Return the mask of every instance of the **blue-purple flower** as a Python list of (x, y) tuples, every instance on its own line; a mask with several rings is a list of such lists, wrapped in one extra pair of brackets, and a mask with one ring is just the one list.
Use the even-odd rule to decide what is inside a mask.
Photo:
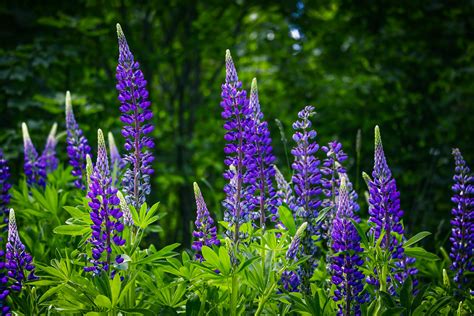
[(330, 260), (330, 270), (332, 275), (331, 279), (336, 288), (333, 299), (338, 303), (339, 310), (338, 315), (361, 315), (360, 304), (366, 301), (366, 297), (361, 294), (364, 286), (363, 283), (364, 276), (360, 269), (364, 262), (360, 255), (363, 250), (360, 245), (360, 237), (355, 227), (351, 221), (354, 217), (349, 195), (346, 184), (346, 177), (341, 177), (337, 206), (337, 210), (330, 227), (331, 245), (331, 249), (333, 253)]
[(198, 185), (194, 181), (194, 190), (197, 210), (197, 214), (195, 222), (196, 228), (193, 233), (194, 240), (191, 248), (195, 251), (195, 259), (200, 261), (204, 260), (203, 259), (201, 252), (202, 247), (205, 246), (212, 247), (212, 245), (220, 245), (220, 241), (217, 237), (217, 229), (204, 201), (202, 194)]
[(44, 162), (45, 164), (46, 172), (49, 173), (57, 169), (59, 161), (57, 157), (56, 156), (56, 148), (57, 142), (56, 135), (57, 125), (58, 124), (54, 123), (51, 129), (47, 139), (45, 147), (42, 153), (41, 158)]
[[(119, 246), (123, 246), (126, 242), (121, 236), (124, 226), (122, 219), (123, 213), (120, 208), (120, 201), (117, 195), (117, 190), (112, 185), (112, 179), (110, 173), (109, 165), (106, 147), (102, 131), (98, 129), (98, 149), (97, 160), (90, 178), (90, 184), (87, 196), (90, 200), (89, 205), (91, 209), (90, 216), (92, 222), (91, 226), (92, 232), (89, 242), (92, 246), (92, 258), (89, 259), (92, 265), (84, 268), (86, 272), (93, 272), (96, 276), (102, 271), (110, 272), (110, 268), (112, 251), (112, 242)], [(118, 264), (121, 259), (119, 255), (115, 258)]]
[(31, 140), (26, 123), (22, 123), (22, 129), (24, 145), (24, 171), (28, 185), (32, 185), (36, 184), (43, 187), (46, 185), (46, 166), (44, 161), (38, 154)]
[[(402, 284), (409, 275), (413, 276), (417, 273), (417, 269), (409, 266), (414, 263), (415, 259), (406, 257), (402, 245), (404, 230), (401, 221), (403, 213), (400, 207), (400, 194), (397, 189), (395, 181), (387, 164), (382, 144), (379, 128), (375, 126), (375, 142), (374, 167), (371, 180), (367, 175), (369, 190), (369, 218), (368, 222), (371, 223), (370, 234), (374, 237), (376, 243), (383, 231), (384, 234), (380, 245), (383, 250), (390, 253), (395, 266), (392, 270), (394, 277), (387, 277), (388, 291), (394, 293), (399, 284)], [(379, 282), (377, 276), (368, 276), (368, 282), (374, 285), (378, 286)], [(417, 283), (416, 280), (413, 281), (414, 287)], [(374, 271), (375, 275), (379, 272)]]
[(253, 207), (257, 210), (254, 214), (253, 219), (259, 219), (260, 223), (260, 227), (264, 227), (266, 222), (267, 212), (273, 222), (278, 220), (277, 207), (278, 202), (275, 190), (273, 184), (273, 179), (275, 175), (275, 170), (273, 166), (275, 158), (271, 144), (271, 139), (268, 124), (264, 119), (260, 106), (258, 95), (257, 80), (254, 78), (252, 82), (249, 106), (252, 112), (250, 117), (253, 121), (253, 142), (249, 142), (245, 164), (248, 168), (245, 181), (252, 187), (251, 191), (255, 191), (252, 201), (256, 205)]
[(6, 246), (6, 261), (5, 266), (8, 272), (8, 276), (14, 283), (9, 287), (13, 290), (18, 292), (21, 291), (23, 285), (26, 280), (33, 280), (38, 278), (34, 275), (35, 267), (32, 261), (32, 257), (26, 250), (24, 245), (21, 241), (19, 236), (15, 218), (15, 213), (13, 209), (10, 209), (8, 228), (8, 238)]
[[(323, 161), (321, 169), (321, 173), (323, 174), (321, 181), (325, 198), (321, 204), (323, 208), (329, 208), (323, 227), (325, 231), (329, 231), (337, 209), (338, 191), (339, 193), (340, 182), (342, 177), (346, 177), (346, 186), (349, 196), (349, 205), (352, 213), (357, 212), (360, 208), (357, 202), (358, 196), (347, 176), (345, 168), (343, 164), (347, 159), (348, 157), (344, 152), (342, 148), (342, 144), (337, 141), (332, 141), (326, 146), (321, 147), (322, 151), (325, 151), (326, 157)], [(355, 220), (359, 219), (354, 215)]]
[(75, 186), (80, 189), (85, 189), (85, 182), (83, 178), (85, 176), (86, 168), (86, 157), (88, 153), (90, 155), (91, 149), (87, 141), (74, 116), (71, 100), (71, 96), (69, 90), (66, 93), (66, 102), (65, 113), (66, 117), (67, 139), (66, 138), (67, 146), (67, 152), (69, 159), (69, 164), (73, 167), (72, 174), (76, 179), (74, 181)]
[(135, 61), (120, 25), (117, 23), (117, 30), (119, 49), (118, 65), (116, 70), (117, 88), (119, 94), (118, 99), (120, 102), (121, 120), (124, 125), (122, 129), (122, 135), (126, 138), (124, 147), (127, 152), (123, 159), (131, 166), (125, 172), (122, 181), (124, 194), (128, 203), (137, 209), (145, 202), (146, 196), (151, 192), (150, 175), (153, 174), (152, 163), (154, 158), (149, 150), (154, 147), (154, 140), (148, 135), (153, 131), (154, 127), (150, 124), (153, 114), (150, 108), (151, 102), (148, 100), (149, 94), (146, 87), (147, 83), (137, 61)]
[(9, 211), (8, 204), (9, 206), (11, 196), (9, 192), (12, 185), (9, 181), (10, 179), (10, 169), (7, 161), (4, 156), (2, 151), (0, 149), (0, 216), (2, 217), (1, 222), (8, 223)]
[(474, 177), (466, 163), (459, 149), (455, 148), (452, 153), (455, 160), (455, 173), (453, 178), (454, 182), (452, 187), (453, 193), (452, 201), (455, 205), (452, 210), (452, 216), (451, 223), (452, 227), (450, 240), (451, 246), (450, 257), (452, 261), (451, 269), (455, 272), (454, 281), (459, 287), (468, 289), (472, 279), (467, 274), (474, 272), (473, 258), (474, 254)]
[[(301, 238), (307, 227), (307, 223), (305, 221), (298, 229), (290, 244), (286, 253), (286, 259), (290, 262), (298, 261), (297, 255), (300, 250)], [(281, 283), (286, 291), (293, 292), (297, 292), (298, 288), (301, 283), (300, 277), (295, 271), (289, 270), (285, 270), (282, 274), (281, 279)]]
[(309, 280), (312, 276), (317, 263), (317, 250), (316, 242), (313, 236), (318, 237), (320, 234), (320, 229), (316, 221), (318, 214), (318, 210), (321, 204), (319, 197), (322, 191), (321, 186), (321, 174), (319, 169), (320, 161), (315, 155), (320, 146), (315, 142), (316, 132), (312, 128), (312, 124), (309, 118), (314, 115), (314, 107), (310, 106), (306, 106), (303, 110), (298, 113), (299, 120), (294, 123), (293, 127), (296, 131), (293, 136), (296, 146), (291, 150), (294, 160), (292, 167), (294, 173), (292, 180), (296, 197), (295, 204), (293, 211), (304, 221), (308, 223), (307, 233), (302, 241), (302, 254), (310, 256), (310, 259), (304, 263), (299, 272), (302, 280), (302, 287), (304, 291), (309, 291)]
[(230, 224), (234, 229), (233, 236), (234, 241), (238, 241), (240, 234), (240, 226), (244, 223), (250, 221), (250, 215), (255, 205), (253, 198), (252, 198), (256, 188), (248, 184), (252, 177), (247, 175), (248, 164), (252, 162), (249, 144), (255, 140), (255, 136), (253, 132), (253, 121), (251, 118), (252, 110), (246, 97), (246, 92), (242, 88), (242, 84), (238, 79), (236, 70), (229, 49), (226, 52), (226, 77), (225, 82), (222, 86), (222, 100), (220, 104), (222, 108), (222, 117), (225, 121), (224, 128), (226, 131), (225, 137), (226, 143), (224, 150), (226, 157), (224, 161), (229, 168), (224, 174), (224, 178), (230, 182), (224, 186), (224, 191), (226, 195), (223, 205), (225, 209), (224, 216), (224, 220)]
[(274, 165), (275, 173), (275, 181), (276, 179), (277, 188), (278, 206), (285, 204), (291, 209), (295, 209), (295, 198), (291, 186), (286, 180), (280, 170), (275, 166)]

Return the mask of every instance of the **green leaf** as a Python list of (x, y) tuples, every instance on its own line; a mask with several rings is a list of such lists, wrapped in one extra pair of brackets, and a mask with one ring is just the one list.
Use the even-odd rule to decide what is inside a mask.
[(406, 308), (400, 307), (396, 307), (388, 309), (382, 313), (382, 316), (400, 316), (405, 309)]
[(391, 295), (386, 292), (382, 291), (380, 291), (380, 296), (384, 304), (384, 306), (391, 308), (395, 306), (395, 304), (393, 300)]
[(403, 250), (405, 251), (406, 256), (415, 258), (420, 259), (430, 260), (434, 261), (439, 260), (441, 259), (436, 255), (432, 253), (427, 251), (421, 247), (410, 247)]
[(63, 207), (70, 215), (71, 216), (76, 219), (80, 219), (84, 217), (85, 215), (88, 216), (89, 214), (80, 210), (79, 208), (70, 206), (65, 206)]
[(218, 255), (210, 248), (207, 246), (203, 246), (202, 249), (202, 254), (206, 262), (216, 268), (220, 268), (220, 263)]
[(410, 310), (412, 294), (412, 282), (411, 277), (408, 277), (404, 282), (400, 291), (400, 303), (405, 309)]
[(286, 207), (282, 205), (278, 208), (278, 214), (279, 212), (280, 219), (283, 224), (288, 230), (292, 237), (293, 236), (294, 236), (296, 232), (296, 226), (292, 212)]
[(227, 275), (230, 273), (231, 267), (231, 262), (230, 257), (226, 248), (224, 247), (220, 247), (219, 250), (220, 267), (221, 267), (220, 271), (225, 275)]
[(112, 304), (109, 298), (103, 295), (99, 295), (94, 299), (94, 303), (96, 306), (110, 309), (112, 306)]
[(83, 234), (87, 233), (90, 228), (91, 227), (85, 226), (77, 225), (71, 224), (73, 225), (63, 225), (55, 227), (53, 231), (54, 233), (59, 234), (74, 236), (85, 235)]
[(440, 299), (428, 310), (426, 314), (429, 315), (433, 315), (437, 312), (442, 308), (448, 304), (449, 304), (452, 298), (451, 296), (445, 296)]
[(410, 246), (420, 241), (426, 237), (430, 235), (431, 235), (431, 233), (426, 231), (424, 231), (417, 234), (405, 242), (403, 246), (405, 248)]
[(368, 249), (369, 247), (369, 243), (367, 237), (365, 233), (359, 224), (355, 220), (351, 219), (350, 219), (352, 223), (355, 227), (360, 237), (365, 249)]
[(119, 274), (115, 274), (114, 279), (110, 281), (111, 285), (110, 283), (112, 302), (112, 306), (116, 306), (117, 305), (120, 292), (121, 288), (121, 282)]

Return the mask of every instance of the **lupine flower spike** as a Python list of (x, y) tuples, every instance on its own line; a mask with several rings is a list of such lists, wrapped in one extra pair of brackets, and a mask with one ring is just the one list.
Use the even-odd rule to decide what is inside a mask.
[(199, 187), (197, 183), (195, 182), (193, 183), (197, 210), (196, 222), (195, 220), (196, 229), (193, 233), (194, 240), (192, 245), (192, 249), (196, 252), (195, 259), (202, 262), (203, 258), (201, 252), (202, 247), (205, 246), (211, 247), (213, 245), (220, 245), (220, 241), (217, 237), (217, 229), (211, 216), (208, 210)]
[(125, 225), (129, 226), (133, 226), (135, 224), (134, 223), (130, 209), (123, 195), (119, 190), (117, 193), (117, 195), (120, 201), (120, 206), (123, 213), (123, 220)]
[(10, 209), (8, 232), (8, 240), (6, 246), (6, 262), (5, 266), (8, 272), (8, 276), (13, 282), (10, 288), (15, 291), (20, 292), (26, 280), (33, 280), (38, 278), (34, 275), (35, 267), (32, 261), (32, 256), (28, 253), (27, 253), (24, 245), (21, 241), (19, 236), (15, 218), (15, 213), (13, 209)]
[(459, 149), (455, 148), (452, 153), (455, 160), (455, 173), (453, 178), (454, 182), (452, 189), (454, 194), (451, 201), (456, 205), (452, 210), (452, 218), (451, 222), (452, 228), (450, 240), (451, 242), (451, 249), (450, 256), (452, 260), (451, 269), (455, 272), (454, 281), (460, 289), (468, 289), (472, 284), (472, 276), (470, 279), (468, 274), (474, 272), (473, 258), (474, 254), (474, 177), (466, 163)]
[(59, 161), (57, 157), (56, 156), (56, 149), (57, 141), (56, 137), (57, 125), (55, 122), (52, 127), (48, 136), (44, 150), (40, 158), (44, 161), (46, 169), (46, 172), (49, 173), (57, 169)]
[[(289, 261), (297, 261), (297, 255), (300, 249), (301, 239), (307, 227), (307, 222), (304, 222), (298, 229), (296, 233), (291, 242), (286, 254), (286, 259)], [(300, 284), (300, 279), (297, 273), (293, 271), (289, 270), (285, 270), (282, 274), (281, 281), (283, 288), (287, 291), (294, 292), (298, 291), (298, 287)]]
[(45, 186), (46, 172), (45, 163), (41, 156), (40, 158), (32, 142), (29, 134), (27, 125), (24, 123), (22, 123), (22, 129), (24, 145), (24, 171), (28, 185), (32, 185), (37, 184), (43, 187)]
[(354, 225), (350, 220), (354, 219), (354, 215), (346, 183), (346, 177), (341, 177), (336, 214), (330, 227), (331, 247), (334, 254), (330, 260), (331, 264), (330, 269), (332, 276), (331, 280), (336, 287), (333, 298), (338, 304), (339, 309), (338, 315), (361, 315), (360, 304), (366, 301), (366, 297), (361, 295), (363, 288), (363, 283), (364, 276), (360, 269), (363, 264), (363, 259), (359, 256), (363, 250), (360, 246), (360, 237)]
[[(92, 232), (89, 242), (92, 246), (92, 257), (89, 261), (93, 264), (84, 268), (86, 272), (93, 272), (95, 276), (104, 271), (109, 272), (111, 269), (112, 242), (119, 246), (123, 246), (126, 242), (121, 236), (124, 226), (122, 222), (123, 213), (119, 207), (120, 201), (117, 195), (117, 191), (112, 184), (106, 147), (102, 131), (98, 129), (98, 149), (97, 160), (92, 174), (90, 178), (90, 187), (87, 195), (90, 200), (89, 205), (91, 209), (90, 216), (92, 222), (91, 226)], [(122, 263), (123, 259), (118, 255), (115, 262)], [(103, 254), (105, 251), (105, 259)]]
[(275, 170), (272, 165), (275, 160), (272, 150), (270, 133), (268, 128), (268, 124), (264, 119), (260, 106), (258, 95), (257, 80), (254, 78), (252, 82), (249, 106), (252, 111), (251, 117), (253, 120), (253, 141), (249, 145), (248, 155), (245, 159), (251, 160), (247, 165), (249, 170), (246, 175), (246, 180), (252, 187), (251, 191), (255, 191), (254, 202), (256, 203), (255, 208), (258, 210), (254, 219), (260, 218), (260, 227), (265, 227), (267, 212), (273, 222), (276, 222), (278, 218), (277, 209), (277, 198), (273, 183), (273, 179), (275, 175)]
[(10, 177), (10, 169), (7, 161), (4, 156), (2, 151), (0, 149), (0, 210), (1, 222), (8, 223), (9, 210), (8, 205), (10, 202), (11, 195), (10, 195), (9, 191), (12, 185), (9, 183)]
[(309, 280), (312, 276), (317, 263), (317, 247), (313, 236), (320, 236), (319, 226), (315, 221), (318, 215), (318, 209), (322, 202), (318, 197), (322, 191), (320, 186), (321, 178), (321, 174), (319, 168), (320, 161), (315, 155), (320, 146), (314, 141), (317, 132), (311, 129), (312, 125), (310, 117), (314, 115), (314, 107), (310, 106), (306, 106), (303, 110), (298, 113), (299, 120), (294, 123), (292, 128), (296, 130), (293, 136), (296, 146), (291, 150), (294, 160), (292, 166), (294, 173), (292, 180), (296, 197), (294, 213), (304, 221), (308, 223), (308, 232), (302, 240), (302, 254), (310, 256), (310, 259), (304, 263), (299, 272), (302, 280), (302, 289), (309, 292)]
[(108, 141), (109, 147), (110, 159), (111, 165), (113, 169), (118, 170), (122, 169), (124, 166), (124, 162), (121, 157), (117, 148), (113, 134), (110, 131), (108, 134)]
[(118, 65), (116, 69), (117, 89), (119, 94), (118, 99), (120, 102), (121, 120), (124, 125), (122, 129), (122, 135), (126, 138), (125, 146), (126, 153), (124, 159), (131, 166), (126, 170), (122, 180), (125, 197), (128, 203), (138, 209), (144, 202), (151, 189), (150, 180), (150, 175), (154, 173), (151, 164), (154, 159), (150, 151), (154, 146), (154, 141), (149, 135), (154, 129), (152, 124), (150, 124), (153, 114), (150, 108), (151, 104), (148, 98), (149, 94), (146, 87), (147, 82), (142, 72), (139, 67), (139, 63), (135, 60), (130, 50), (121, 26), (117, 23), (117, 30), (119, 49)]
[(92, 160), (89, 154), (87, 154), (86, 157), (86, 181), (88, 190), (90, 188), (91, 180), (91, 176), (93, 172), (94, 168)]
[(294, 209), (295, 207), (295, 198), (293, 192), (293, 191), (290, 185), (286, 180), (281, 172), (277, 167), (278, 166), (273, 166), (275, 170), (275, 178), (277, 185), (278, 206), (283, 204), (283, 203), (287, 205), (290, 209)]
[(71, 95), (68, 90), (66, 93), (65, 105), (66, 103), (65, 112), (66, 116), (67, 138), (66, 140), (67, 144), (67, 152), (69, 159), (69, 164), (73, 167), (72, 174), (76, 178), (74, 182), (75, 186), (80, 189), (85, 189), (85, 183), (83, 178), (86, 172), (86, 156), (90, 153), (91, 149), (87, 141), (74, 116), (71, 100)]
[(326, 157), (323, 161), (321, 172), (323, 175), (321, 182), (323, 188), (323, 192), (326, 198), (322, 201), (322, 208), (329, 208), (323, 228), (325, 231), (329, 231), (337, 209), (338, 188), (340, 187), (340, 177), (346, 177), (346, 188), (349, 194), (350, 207), (352, 212), (356, 212), (359, 210), (359, 206), (357, 202), (358, 197), (357, 193), (353, 190), (353, 187), (346, 174), (346, 170), (343, 164), (347, 159), (348, 157), (344, 152), (342, 148), (342, 144), (337, 141), (331, 141), (328, 145), (321, 148), (325, 153)]
[[(10, 171), (6, 160), (3, 155), (3, 153), (0, 149), (0, 215), (2, 218), (1, 222), (8, 223), (8, 219), (10, 210), (8, 207), (10, 200), (10, 196), (9, 192), (11, 185), (9, 182), (10, 175)], [(5, 263), (5, 251), (2, 249), (0, 249), (0, 311), (1, 315), (6, 315), (10, 310), (9, 306), (6, 303), (6, 299), (9, 293), (8, 284), (8, 278), (6, 274)], [(0, 237), (0, 241), (3, 246), (3, 237)]]
[[(415, 259), (405, 257), (401, 241), (403, 238), (404, 230), (401, 221), (403, 213), (400, 207), (400, 195), (397, 189), (395, 181), (387, 164), (383, 149), (379, 128), (375, 126), (375, 141), (374, 168), (372, 174), (372, 179), (365, 177), (369, 184), (369, 223), (372, 223), (370, 231), (377, 241), (384, 231), (384, 236), (381, 245), (382, 249), (391, 253), (391, 255), (399, 269), (395, 273), (395, 279), (401, 285), (408, 275), (413, 275), (417, 273), (416, 268), (408, 268), (408, 264), (414, 263)], [(393, 293), (398, 285), (394, 283), (392, 279), (388, 278), (387, 283), (389, 286), (388, 290)], [(369, 283), (376, 285), (380, 284), (376, 277), (368, 279)], [(392, 233), (400, 234), (400, 238), (395, 238)]]
[(254, 139), (253, 132), (253, 121), (250, 117), (252, 110), (250, 109), (245, 90), (242, 90), (242, 84), (238, 79), (237, 73), (229, 49), (226, 52), (226, 77), (225, 82), (222, 86), (222, 100), (220, 104), (222, 108), (222, 118), (226, 121), (224, 125), (226, 132), (225, 136), (226, 144), (224, 150), (226, 157), (224, 161), (229, 168), (224, 174), (224, 178), (230, 182), (223, 187), (227, 198), (222, 202), (225, 209), (224, 220), (228, 222), (234, 228), (233, 237), (235, 244), (241, 236), (239, 228), (242, 224), (249, 221), (249, 216), (254, 206), (252, 197), (254, 188), (248, 185), (244, 178), (247, 167), (246, 163), (251, 163), (252, 159), (245, 159), (253, 154), (249, 152), (249, 147), (248, 143)]

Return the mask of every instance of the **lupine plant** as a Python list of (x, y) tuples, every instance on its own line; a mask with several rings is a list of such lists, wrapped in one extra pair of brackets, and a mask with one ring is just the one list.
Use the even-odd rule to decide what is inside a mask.
[[(121, 27), (117, 25), (119, 55), (116, 74), (120, 116), (115, 119), (122, 127), (121, 139), (117, 134), (117, 143), (125, 144), (122, 158), (110, 131), (107, 144), (99, 125), (94, 155), (73, 113), (70, 92), (66, 93), (66, 139), (64, 144), (53, 126), (41, 157), (34, 147), (26, 123), (22, 125), (24, 144), (24, 179), (11, 178), (4, 152), (0, 151), (0, 213), (2, 217), (0, 253), (0, 314), (5, 315), (245, 315), (407, 315), (472, 315), (474, 310), (473, 293), (473, 224), (474, 192), (473, 176), (459, 150), (453, 150), (455, 163), (450, 236), (434, 235), (438, 244), (449, 240), (451, 249), (449, 255), (442, 246), (433, 253), (416, 244), (429, 236), (430, 232), (410, 233), (410, 211), (404, 216), (401, 197), (395, 181), (403, 181), (398, 169), (389, 169), (378, 126), (375, 129), (374, 166), (370, 176), (364, 173), (367, 188), (353, 187), (348, 176), (353, 173), (349, 162), (350, 147), (343, 140), (330, 142), (320, 150), (312, 123), (325, 124), (315, 116), (315, 107), (307, 106), (300, 111), (293, 126), (294, 147), (285, 154), (288, 165), (292, 155), (293, 163), (287, 169), (273, 152), (269, 123), (263, 119), (265, 107), (260, 105), (256, 79), (252, 83), (240, 81), (230, 51), (225, 52), (225, 80), (220, 89), (225, 159), (221, 165), (226, 180), (222, 208), (208, 207), (198, 185), (194, 183), (196, 210), (192, 239), (156, 249), (159, 233), (167, 233), (167, 228), (159, 226), (159, 220), (166, 215), (159, 207), (159, 203), (146, 203), (153, 180), (154, 143), (151, 104), (144, 75), (131, 52)], [(55, 148), (67, 148), (68, 161), (59, 161)], [(282, 123), (277, 121), (285, 151), (287, 143)], [(203, 179), (208, 193), (216, 189), (211, 181)], [(357, 136), (356, 150), (359, 160), (361, 137)]]

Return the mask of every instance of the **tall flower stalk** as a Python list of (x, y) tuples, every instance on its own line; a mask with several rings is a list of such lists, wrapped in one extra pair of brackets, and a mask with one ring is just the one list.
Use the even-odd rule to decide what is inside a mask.
[(295, 207), (295, 198), (291, 186), (286, 180), (280, 170), (275, 166), (273, 166), (275, 170), (275, 179), (277, 184), (277, 188), (278, 206), (282, 205), (283, 203), (287, 205), (290, 209), (294, 209)]
[(364, 276), (360, 269), (363, 264), (363, 260), (360, 255), (363, 250), (360, 245), (360, 237), (355, 227), (351, 221), (354, 217), (354, 215), (346, 182), (346, 177), (341, 177), (337, 206), (337, 210), (330, 227), (331, 244), (331, 248), (333, 255), (330, 260), (330, 270), (332, 275), (331, 279), (336, 288), (333, 299), (338, 303), (339, 310), (337, 314), (346, 316), (355, 315), (361, 315), (360, 304), (364, 302), (366, 298), (361, 295), (364, 286), (363, 283)]
[(67, 141), (67, 152), (69, 159), (69, 164), (73, 167), (72, 174), (75, 177), (74, 184), (78, 189), (86, 189), (84, 178), (86, 174), (86, 156), (90, 153), (91, 149), (86, 139), (75, 118), (72, 106), (70, 91), (67, 91), (65, 101), (65, 110), (67, 134), (66, 143)]
[(9, 191), (12, 186), (10, 182), (10, 169), (7, 161), (4, 156), (2, 151), (0, 149), (0, 216), (2, 217), (1, 222), (8, 223), (9, 209), (8, 204), (9, 206), (11, 196)]
[(28, 185), (32, 185), (37, 184), (43, 188), (46, 184), (46, 166), (44, 161), (38, 154), (33, 144), (29, 134), (27, 125), (24, 123), (22, 123), (22, 129), (24, 145), (24, 171)]
[(321, 184), (321, 174), (319, 169), (320, 161), (315, 155), (319, 148), (319, 146), (315, 141), (317, 133), (312, 128), (312, 124), (309, 118), (314, 115), (314, 107), (310, 106), (306, 106), (303, 110), (298, 113), (299, 120), (293, 124), (293, 129), (297, 131), (292, 136), (297, 145), (290, 151), (294, 157), (294, 161), (292, 165), (294, 172), (292, 179), (296, 196), (294, 212), (304, 221), (308, 223), (307, 233), (302, 241), (302, 254), (311, 256), (309, 260), (304, 263), (299, 272), (302, 280), (302, 289), (307, 292), (309, 291), (309, 280), (312, 276), (317, 263), (316, 255), (318, 250), (313, 236), (320, 236), (319, 226), (316, 222), (321, 201), (318, 196), (322, 193)]
[[(89, 262), (93, 264), (84, 268), (85, 272), (92, 272), (97, 275), (104, 271), (110, 274), (112, 259), (112, 242), (119, 246), (123, 246), (126, 242), (121, 236), (124, 226), (122, 219), (123, 213), (120, 208), (120, 201), (117, 195), (117, 189), (112, 186), (112, 179), (110, 173), (109, 165), (106, 147), (102, 131), (98, 129), (98, 149), (97, 160), (93, 172), (90, 177), (90, 184), (87, 196), (90, 200), (89, 205), (91, 209), (90, 216), (92, 222), (91, 226), (92, 232), (89, 242), (92, 246), (92, 257)], [(123, 261), (119, 255), (115, 259), (118, 264)]]
[(349, 207), (351, 208), (351, 212), (354, 213), (359, 210), (359, 206), (357, 202), (358, 197), (357, 193), (353, 190), (353, 186), (347, 176), (346, 170), (343, 164), (347, 159), (349, 157), (344, 153), (341, 142), (336, 141), (328, 142), (328, 145), (321, 148), (326, 155), (321, 168), (322, 177), (321, 182), (325, 198), (322, 202), (322, 208), (329, 208), (326, 217), (323, 229), (329, 231), (337, 210), (338, 200), (338, 196), (341, 178), (346, 177), (346, 189), (349, 195)]
[(8, 228), (8, 238), (6, 246), (6, 262), (5, 266), (8, 272), (8, 276), (14, 283), (9, 287), (15, 291), (20, 292), (26, 280), (33, 280), (37, 278), (34, 273), (35, 271), (35, 267), (32, 261), (32, 257), (26, 250), (24, 245), (21, 241), (19, 236), (15, 217), (15, 213), (13, 209), (10, 209)]
[(450, 240), (451, 244), (450, 258), (452, 259), (451, 269), (455, 272), (454, 281), (460, 289), (469, 288), (469, 284), (473, 280), (469, 278), (468, 274), (474, 272), (473, 258), (474, 254), (474, 177), (466, 163), (459, 149), (455, 148), (452, 152), (455, 162), (455, 173), (453, 178), (454, 182), (452, 187), (453, 193), (452, 201), (455, 205), (452, 210), (452, 218), (451, 223), (452, 227)]
[(253, 160), (246, 158), (252, 156), (249, 152), (249, 143), (254, 139), (253, 132), (253, 121), (250, 116), (252, 112), (245, 92), (242, 88), (242, 84), (238, 79), (237, 73), (229, 49), (226, 52), (226, 77), (225, 82), (222, 86), (222, 100), (220, 104), (222, 108), (222, 116), (225, 121), (224, 128), (227, 131), (225, 135), (226, 144), (224, 150), (226, 157), (224, 161), (229, 168), (224, 174), (224, 178), (229, 181), (224, 188), (226, 198), (223, 202), (225, 213), (224, 219), (234, 228), (233, 235), (234, 244), (238, 242), (240, 234), (240, 226), (244, 223), (249, 221), (249, 216), (254, 206), (252, 198), (254, 191), (254, 187), (249, 186), (246, 180), (250, 180), (250, 176), (245, 178), (248, 165)]
[(45, 147), (41, 156), (45, 164), (46, 172), (49, 173), (57, 169), (59, 162), (58, 158), (56, 156), (56, 149), (57, 141), (56, 137), (57, 125), (58, 124), (54, 123), (51, 129), (47, 139)]
[(205, 246), (211, 247), (213, 245), (220, 245), (220, 241), (217, 237), (217, 229), (211, 216), (208, 210), (199, 187), (197, 183), (193, 184), (195, 196), (197, 212), (196, 221), (195, 220), (196, 229), (193, 233), (194, 240), (192, 245), (192, 249), (196, 252), (195, 255), (195, 259), (199, 261), (203, 261), (203, 258), (201, 252), (202, 247)]
[[(379, 127), (375, 126), (375, 142), (374, 167), (371, 180), (368, 176), (369, 194), (369, 218), (368, 222), (371, 223), (370, 234), (374, 236), (376, 242), (383, 235), (380, 245), (383, 250), (389, 253), (397, 269), (393, 268), (394, 278), (387, 277), (387, 289), (381, 289), (394, 293), (399, 284), (402, 284), (409, 275), (415, 275), (418, 271), (414, 268), (409, 268), (408, 265), (414, 263), (415, 259), (406, 257), (402, 246), (404, 231), (401, 221), (403, 213), (400, 207), (400, 194), (396, 187), (396, 183), (387, 164), (382, 144)], [(378, 277), (369, 277), (368, 282), (376, 285), (380, 284)], [(375, 271), (376, 275), (380, 271)], [(394, 280), (398, 281), (398, 285)]]
[(273, 222), (276, 222), (278, 218), (277, 209), (277, 199), (276, 192), (273, 185), (273, 179), (275, 175), (275, 170), (273, 166), (275, 159), (273, 152), (268, 124), (264, 119), (260, 106), (258, 94), (257, 80), (254, 78), (252, 82), (249, 106), (252, 111), (251, 117), (253, 120), (253, 142), (249, 143), (248, 159), (251, 160), (248, 164), (249, 168), (247, 175), (247, 182), (253, 187), (252, 191), (255, 190), (256, 208), (259, 210), (256, 212), (260, 222), (260, 227), (265, 227), (266, 217), (267, 212)]
[(134, 60), (134, 57), (130, 50), (121, 26), (117, 23), (117, 30), (119, 49), (118, 65), (116, 70), (117, 88), (119, 94), (118, 99), (120, 102), (121, 120), (124, 125), (122, 129), (122, 135), (126, 138), (125, 145), (126, 154), (123, 159), (130, 164), (130, 168), (126, 170), (122, 180), (125, 197), (128, 203), (137, 209), (145, 202), (146, 196), (151, 192), (150, 175), (154, 173), (151, 165), (154, 159), (150, 151), (154, 146), (154, 140), (148, 135), (153, 131), (154, 127), (150, 124), (153, 114), (150, 108), (151, 103), (148, 99), (149, 94), (146, 87), (147, 83), (137, 61)]

